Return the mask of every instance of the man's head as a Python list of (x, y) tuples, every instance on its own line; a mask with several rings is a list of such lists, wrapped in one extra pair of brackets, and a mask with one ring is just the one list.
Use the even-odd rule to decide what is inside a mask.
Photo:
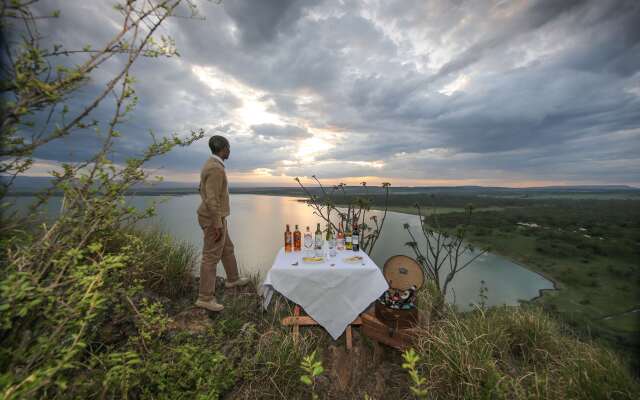
[(211, 150), (212, 154), (219, 156), (221, 159), (225, 160), (229, 158), (230, 152), (230, 146), (229, 142), (225, 137), (218, 135), (213, 135), (209, 140), (209, 146)]

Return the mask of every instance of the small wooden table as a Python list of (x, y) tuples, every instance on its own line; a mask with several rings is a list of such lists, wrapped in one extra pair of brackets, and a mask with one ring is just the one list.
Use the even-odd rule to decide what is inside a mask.
[[(292, 335), (294, 342), (297, 342), (299, 338), (299, 330), (300, 326), (309, 326), (320, 325), (314, 319), (309, 316), (302, 316), (301, 313), (302, 309), (299, 305), (295, 305), (293, 313), (295, 315), (283, 318), (281, 322), (283, 326), (292, 326)], [(345, 328), (346, 340), (346, 346), (347, 350), (352, 350), (352, 325), (362, 325), (362, 320), (359, 316), (349, 325)]]
[[(285, 318), (280, 322), (285, 326), (291, 326), (294, 340), (299, 340), (299, 326), (321, 325), (335, 341), (345, 332), (347, 349), (352, 348), (352, 325), (361, 325), (360, 313), (381, 295), (389, 286), (380, 269), (365, 252), (339, 251), (335, 257), (329, 257), (318, 263), (305, 263), (301, 252), (285, 252), (283, 247), (278, 253), (262, 285), (263, 291), (263, 309), (267, 308), (275, 290), (295, 304), (293, 315)], [(302, 315), (303, 309), (309, 315)]]

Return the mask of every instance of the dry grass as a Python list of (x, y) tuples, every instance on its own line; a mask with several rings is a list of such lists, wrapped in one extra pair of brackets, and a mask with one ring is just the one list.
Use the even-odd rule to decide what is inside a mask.
[(431, 398), (447, 398), (570, 399), (635, 399), (640, 393), (640, 388), (618, 356), (607, 350), (594, 344), (581, 342), (538, 309), (518, 308), (498, 308), (485, 311), (479, 310), (463, 315), (449, 312), (445, 318), (432, 324), (430, 328), (422, 330), (415, 348), (421, 357), (420, 372), (426, 377)]

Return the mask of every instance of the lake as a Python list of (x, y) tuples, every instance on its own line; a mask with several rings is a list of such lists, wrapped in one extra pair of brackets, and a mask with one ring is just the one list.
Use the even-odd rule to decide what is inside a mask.
[[(312, 232), (321, 219), (313, 214), (312, 209), (298, 198), (243, 194), (230, 195), (231, 215), (228, 221), (231, 237), (235, 245), (238, 263), (243, 273), (266, 275), (279, 248), (283, 246), (283, 234), (286, 224), (290, 224), (292, 231), (297, 223), (302, 231), (309, 225)], [(447, 300), (463, 309), (468, 309), (470, 303), (478, 302), (481, 283), (483, 279), (488, 290), (486, 304), (491, 305), (515, 305), (520, 300), (527, 300), (538, 296), (541, 289), (553, 289), (553, 284), (546, 279), (505, 258), (489, 253), (477, 259), (475, 263), (458, 274), (450, 286)], [(132, 196), (128, 200), (137, 207), (143, 207), (157, 201), (157, 216), (144, 224), (158, 226), (177, 240), (188, 242), (200, 250), (202, 246), (202, 232), (197, 222), (196, 211), (200, 201), (199, 194), (179, 196)], [(420, 233), (420, 223), (417, 216), (401, 213), (389, 212), (382, 234), (370, 256), (379, 266), (383, 266), (386, 259), (394, 255), (403, 254), (414, 257), (413, 251), (404, 244), (411, 240), (402, 224), (409, 223), (420, 245), (426, 245)], [(59, 209), (60, 198), (54, 198), (47, 207), (49, 215)], [(225, 276), (220, 264), (218, 270), (220, 275)], [(380, 211), (369, 214), (381, 215)]]

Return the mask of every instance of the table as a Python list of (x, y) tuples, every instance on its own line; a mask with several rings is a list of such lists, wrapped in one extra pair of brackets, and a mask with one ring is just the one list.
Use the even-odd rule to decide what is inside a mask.
[[(380, 269), (364, 251), (355, 252), (347, 250), (337, 252), (337, 257), (325, 257), (325, 262), (316, 264), (302, 262), (303, 255), (300, 251), (287, 253), (281, 248), (276, 257), (273, 264), (262, 285), (263, 306), (266, 310), (275, 290), (303, 308), (310, 318), (306, 319), (297, 315), (283, 322), (294, 326), (318, 324), (325, 328), (335, 341), (358, 317), (373, 302), (389, 288)], [(355, 255), (362, 256), (362, 261), (355, 264), (346, 263), (344, 259)], [(299, 314), (299, 308), (295, 311)]]

